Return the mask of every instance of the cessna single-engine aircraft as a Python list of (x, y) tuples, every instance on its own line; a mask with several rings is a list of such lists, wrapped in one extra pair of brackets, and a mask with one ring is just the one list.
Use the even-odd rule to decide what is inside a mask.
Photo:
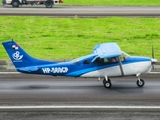
[(151, 71), (152, 66), (157, 60), (153, 58), (131, 56), (121, 50), (119, 46), (114, 42), (109, 43), (105, 43), (99, 44), (94, 47), (93, 52), (89, 55), (85, 56), (66, 62), (55, 62), (43, 60), (40, 60), (32, 57), (23, 50), (15, 41), (11, 40), (2, 43), (7, 52), (15, 67), (18, 72), (33, 74), (39, 74), (56, 76), (60, 76), (81, 77), (97, 77), (99, 81), (101, 79), (99, 78), (104, 78), (103, 83), (105, 88), (109, 88), (112, 86), (110, 78), (113, 77), (129, 76), (133, 76), (137, 77), (137, 84), (139, 87), (143, 87), (145, 83), (144, 80), (140, 79), (139, 75), (147, 73)]

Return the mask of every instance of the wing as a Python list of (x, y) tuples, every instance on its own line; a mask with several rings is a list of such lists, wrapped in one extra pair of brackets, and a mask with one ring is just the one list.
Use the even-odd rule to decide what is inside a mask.
[(93, 50), (92, 54), (97, 54), (97, 55), (92, 61), (93, 63), (95, 59), (99, 57), (100, 58), (106, 58), (117, 57), (121, 55), (122, 53), (121, 49), (120, 48), (117, 44), (118, 43), (112, 42), (111, 43), (107, 43), (99, 44), (94, 47), (94, 52)]

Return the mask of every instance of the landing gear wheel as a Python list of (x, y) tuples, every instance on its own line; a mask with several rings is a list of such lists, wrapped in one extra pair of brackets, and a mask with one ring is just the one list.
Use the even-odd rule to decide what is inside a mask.
[[(103, 85), (107, 80), (105, 78), (103, 81)], [(111, 82), (109, 78), (108, 79), (108, 81)]]
[(20, 4), (18, 0), (13, 0), (12, 3), (12, 7), (15, 7), (13, 8), (18, 7), (19, 7), (19, 3)]
[(137, 80), (137, 86), (139, 87), (143, 87), (145, 83), (143, 79), (139, 79), (141, 80)]
[(105, 78), (103, 81), (103, 83), (105, 88), (111, 88), (112, 85), (110, 80), (109, 78), (107, 82)]
[(46, 6), (46, 8), (52, 8), (53, 4), (53, 1), (51, 0), (47, 0), (45, 4)]

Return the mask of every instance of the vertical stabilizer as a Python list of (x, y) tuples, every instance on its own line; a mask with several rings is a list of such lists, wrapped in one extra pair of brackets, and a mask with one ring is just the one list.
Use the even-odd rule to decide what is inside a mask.
[(10, 41), (2, 42), (2, 43), (10, 58), (16, 68), (18, 68), (32, 66), (47, 64), (53, 64), (54, 62), (42, 60), (37, 60), (39, 59), (34, 58), (24, 51), (15, 41), (11, 40)]

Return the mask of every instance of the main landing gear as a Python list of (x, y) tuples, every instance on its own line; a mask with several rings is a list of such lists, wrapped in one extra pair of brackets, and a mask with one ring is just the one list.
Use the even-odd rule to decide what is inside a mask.
[[(107, 78), (104, 78), (103, 83), (104, 87), (107, 88), (111, 88), (112, 84), (110, 79), (109, 78), (105, 79)], [(139, 78), (140, 77), (136, 77), (138, 78), (137, 83), (138, 88), (139, 87), (143, 87), (145, 83), (145, 81), (144, 80)]]
[(112, 85), (110, 79), (108, 77), (107, 81), (105, 78), (103, 81), (104, 87), (107, 88), (111, 88)]

